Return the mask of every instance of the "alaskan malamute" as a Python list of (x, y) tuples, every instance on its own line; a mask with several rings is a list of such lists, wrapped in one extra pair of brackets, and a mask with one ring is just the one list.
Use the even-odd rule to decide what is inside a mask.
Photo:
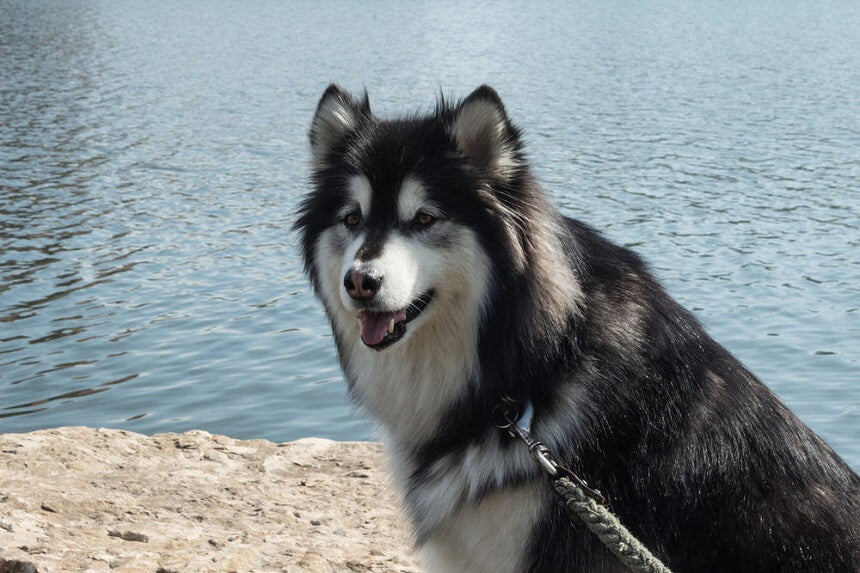
[(496, 91), (484, 85), (456, 104), (440, 99), (433, 113), (386, 120), (372, 115), (366, 94), (359, 100), (332, 84), (321, 97), (310, 131), (314, 189), (303, 199), (297, 223), (307, 272), (331, 322), (339, 356), (352, 397), (378, 420), (390, 455), (392, 468), (427, 569), (434, 572), (613, 571), (622, 566), (582, 524), (571, 520), (527, 449), (497, 427), (496, 408), (504, 396), (534, 407), (533, 433), (557, 458), (609, 498), (611, 508), (634, 534), (674, 571), (860, 571), (860, 478), (816, 435), (798, 420), (755, 376), (705, 333), (699, 323), (664, 292), (637, 254), (609, 242), (587, 224), (559, 215), (533, 177), (523, 153), (519, 129), (512, 124)]

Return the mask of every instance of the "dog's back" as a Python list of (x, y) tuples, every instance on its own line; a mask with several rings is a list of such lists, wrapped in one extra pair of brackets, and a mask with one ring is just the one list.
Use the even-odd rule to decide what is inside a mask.
[[(569, 375), (592, 399), (586, 419), (568, 439), (576, 445), (565, 460), (613, 498), (613, 508), (624, 524), (675, 571), (857, 571), (860, 566), (860, 480), (832, 449), (793, 415), (754, 375), (707, 335), (695, 319), (663, 292), (633, 253), (609, 243), (586, 226), (570, 220), (569, 229), (585, 252), (583, 282), (588, 303), (585, 322), (578, 333), (581, 362), (594, 364), (597, 371), (583, 376), (576, 367)], [(602, 570), (607, 556), (579, 523), (571, 527), (568, 516), (555, 507), (533, 539), (531, 571), (555, 570), (560, 560), (540, 549), (543, 544), (564, 547), (570, 570)]]

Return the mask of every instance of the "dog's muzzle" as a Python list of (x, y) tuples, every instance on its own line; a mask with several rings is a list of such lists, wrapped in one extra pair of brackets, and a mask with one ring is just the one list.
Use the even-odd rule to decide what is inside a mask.
[(381, 350), (390, 346), (404, 337), (409, 323), (422, 313), (433, 298), (434, 290), (429, 290), (413, 300), (407, 307), (393, 311), (378, 311), (366, 309), (359, 311), (357, 317), (359, 321), (361, 330), (361, 340), (367, 346), (375, 350)]

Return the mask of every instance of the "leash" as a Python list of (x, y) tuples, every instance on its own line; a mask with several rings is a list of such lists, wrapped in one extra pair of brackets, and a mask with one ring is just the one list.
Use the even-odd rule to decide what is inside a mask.
[(506, 396), (496, 405), (497, 426), (514, 438), (521, 440), (527, 447), (529, 452), (547, 473), (555, 493), (559, 495), (571, 515), (580, 519), (629, 570), (635, 573), (672, 573), (669, 569), (623, 526), (618, 518), (608, 509), (606, 499), (600, 491), (592, 488), (568, 468), (556, 462), (548, 448), (531, 435), (531, 425), (534, 413), (533, 405), (528, 401), (521, 412), (516, 401)]

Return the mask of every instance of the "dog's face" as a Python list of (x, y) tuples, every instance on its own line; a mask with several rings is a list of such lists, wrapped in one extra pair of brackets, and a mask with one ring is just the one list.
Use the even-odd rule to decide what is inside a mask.
[(371, 115), (366, 96), (360, 103), (336, 86), (330, 86), (320, 101), (310, 133), (313, 154), (315, 191), (305, 200), (298, 226), (304, 232), (304, 257), (315, 287), (340, 338), (357, 339), (368, 349), (386, 351), (435, 324), (437, 336), (445, 331), (444, 324), (460, 320), (456, 315), (481, 306), (490, 287), (490, 267), (488, 250), (511, 234), (496, 212), (502, 207), (489, 190), (493, 181), (509, 176), (518, 161), (518, 141), (495, 91), (482, 87), (455, 108), (441, 106), (429, 117), (389, 121), (380, 120)]
[(459, 293), (469, 281), (462, 259), (475, 246), (469, 231), (458, 225), (428, 192), (426, 185), (415, 177), (395, 178), (387, 192), (375, 192), (368, 176), (363, 173), (347, 177), (345, 198), (334, 212), (334, 224), (323, 232), (317, 246), (317, 260), (321, 281), (321, 291), (332, 314), (339, 322), (357, 322), (361, 343), (375, 350), (383, 350), (404, 339), (436, 313), (439, 303)]

